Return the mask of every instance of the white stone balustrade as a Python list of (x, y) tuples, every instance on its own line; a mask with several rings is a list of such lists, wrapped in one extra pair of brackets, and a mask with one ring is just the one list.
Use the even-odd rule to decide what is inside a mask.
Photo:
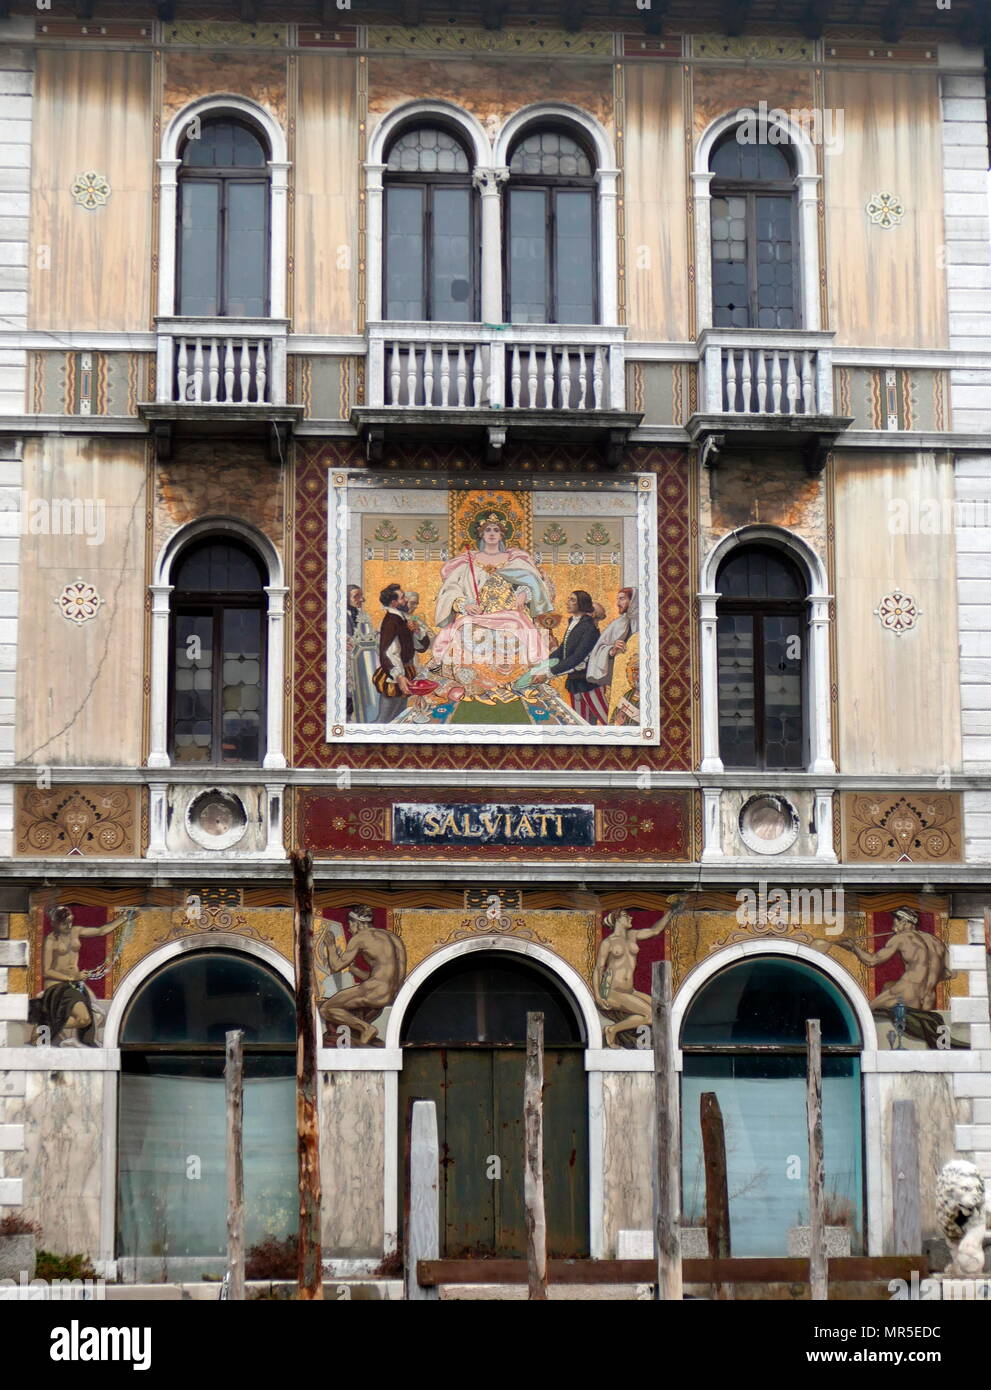
[(279, 321), (270, 332), (259, 332), (259, 320), (158, 320), (157, 400), (161, 403), (238, 407), (286, 404), (286, 325)]
[(703, 396), (705, 413), (756, 416), (794, 416), (829, 415), (833, 412), (831, 334), (709, 329), (702, 333), (699, 347), (703, 365)]
[(600, 327), (551, 327), (382, 323), (369, 325), (369, 406), (406, 409), (484, 409), (581, 411), (596, 412), (625, 409), (623, 362), (623, 329)]

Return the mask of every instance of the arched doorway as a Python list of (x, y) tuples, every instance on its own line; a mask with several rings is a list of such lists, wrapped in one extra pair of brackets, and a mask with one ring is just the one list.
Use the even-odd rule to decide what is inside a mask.
[(521, 1256), (526, 1252), (523, 1199), (523, 1083), (527, 1012), (543, 1012), (545, 1021), (544, 1166), (548, 1254), (563, 1257), (588, 1255), (588, 1114), (584, 1052), (586, 1041), (576, 1004), (547, 969), (532, 961), (492, 950), (454, 959), (434, 972), (417, 991), (404, 1016), (401, 1037), (403, 1060), (399, 1089), (400, 1145), (400, 1211), (408, 1160), (405, 1119), (411, 1099), (433, 1099), (437, 1108), (440, 1149), (440, 1244), (444, 1257)]
[(819, 1018), (822, 1027), (823, 1115), (827, 1224), (848, 1227), (852, 1254), (864, 1253), (864, 1157), (861, 1064), (862, 1036), (852, 1004), (825, 973), (794, 957), (756, 955), (725, 967), (704, 983), (687, 1008), (681, 1032), (682, 1055), (683, 1212), (686, 1225), (703, 1224), (705, 1193), (699, 1114), (700, 1094), (715, 1092), (725, 1125), (732, 1253), (741, 1256), (788, 1255), (788, 1230), (808, 1225), (808, 1150), (806, 1108), (806, 1019)]
[(284, 1238), (295, 1230), (297, 1215), (295, 1140), (295, 1008), (290, 990), (272, 969), (238, 952), (201, 950), (168, 961), (145, 981), (129, 1004), (122, 1022), (118, 1141), (117, 1253), (131, 1277), (157, 1279), (194, 1277), (223, 1267), (226, 1248), (226, 1128), (224, 1058), (226, 1032), (236, 1028), (244, 1032), (244, 1099), (245, 1245), (249, 1247), (269, 1237)]

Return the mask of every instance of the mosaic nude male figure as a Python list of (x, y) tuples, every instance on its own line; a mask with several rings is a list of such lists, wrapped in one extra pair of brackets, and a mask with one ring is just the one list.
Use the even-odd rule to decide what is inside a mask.
[[(405, 976), (406, 966), (405, 948), (400, 938), (386, 929), (373, 927), (371, 909), (358, 907), (348, 915), (352, 934), (343, 951), (339, 951), (331, 932), (327, 933), (321, 948), (322, 961), (332, 973), (349, 969), (357, 983), (340, 991), (319, 1004), (320, 1015), (331, 1028), (345, 1026), (350, 1029), (358, 1046), (381, 1046), (382, 1042), (372, 1022), (395, 998)], [(354, 963), (360, 954), (368, 963), (368, 970)]]

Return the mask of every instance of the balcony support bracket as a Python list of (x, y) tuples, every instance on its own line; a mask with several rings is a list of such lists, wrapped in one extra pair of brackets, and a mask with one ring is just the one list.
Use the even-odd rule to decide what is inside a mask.
[(173, 427), (171, 421), (156, 421), (151, 424), (151, 435), (154, 443), (156, 462), (167, 462), (171, 460), (173, 452)]
[(487, 430), (486, 455), (486, 463), (490, 465), (500, 463), (503, 457), (503, 449), (506, 441), (507, 431), (505, 427), (494, 427), (490, 426)]

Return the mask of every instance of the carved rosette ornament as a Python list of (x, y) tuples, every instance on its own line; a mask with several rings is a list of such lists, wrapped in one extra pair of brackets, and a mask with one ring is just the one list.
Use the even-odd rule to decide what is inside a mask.
[(913, 597), (906, 594), (897, 587), (881, 599), (878, 606), (873, 611), (885, 629), (897, 636), (914, 629), (921, 614)]
[(896, 195), (889, 192), (879, 192), (872, 194), (866, 206), (867, 215), (871, 223), (886, 229), (899, 225), (902, 221), (905, 213), (905, 209), (901, 199)]
[(66, 584), (54, 601), (65, 619), (75, 625), (79, 626), (95, 617), (105, 601), (98, 593), (94, 585), (86, 581), (79, 579)]
[(93, 210), (106, 204), (111, 194), (111, 189), (107, 176), (93, 171), (86, 171), (77, 175), (72, 183), (70, 191), (75, 202), (87, 210)]

